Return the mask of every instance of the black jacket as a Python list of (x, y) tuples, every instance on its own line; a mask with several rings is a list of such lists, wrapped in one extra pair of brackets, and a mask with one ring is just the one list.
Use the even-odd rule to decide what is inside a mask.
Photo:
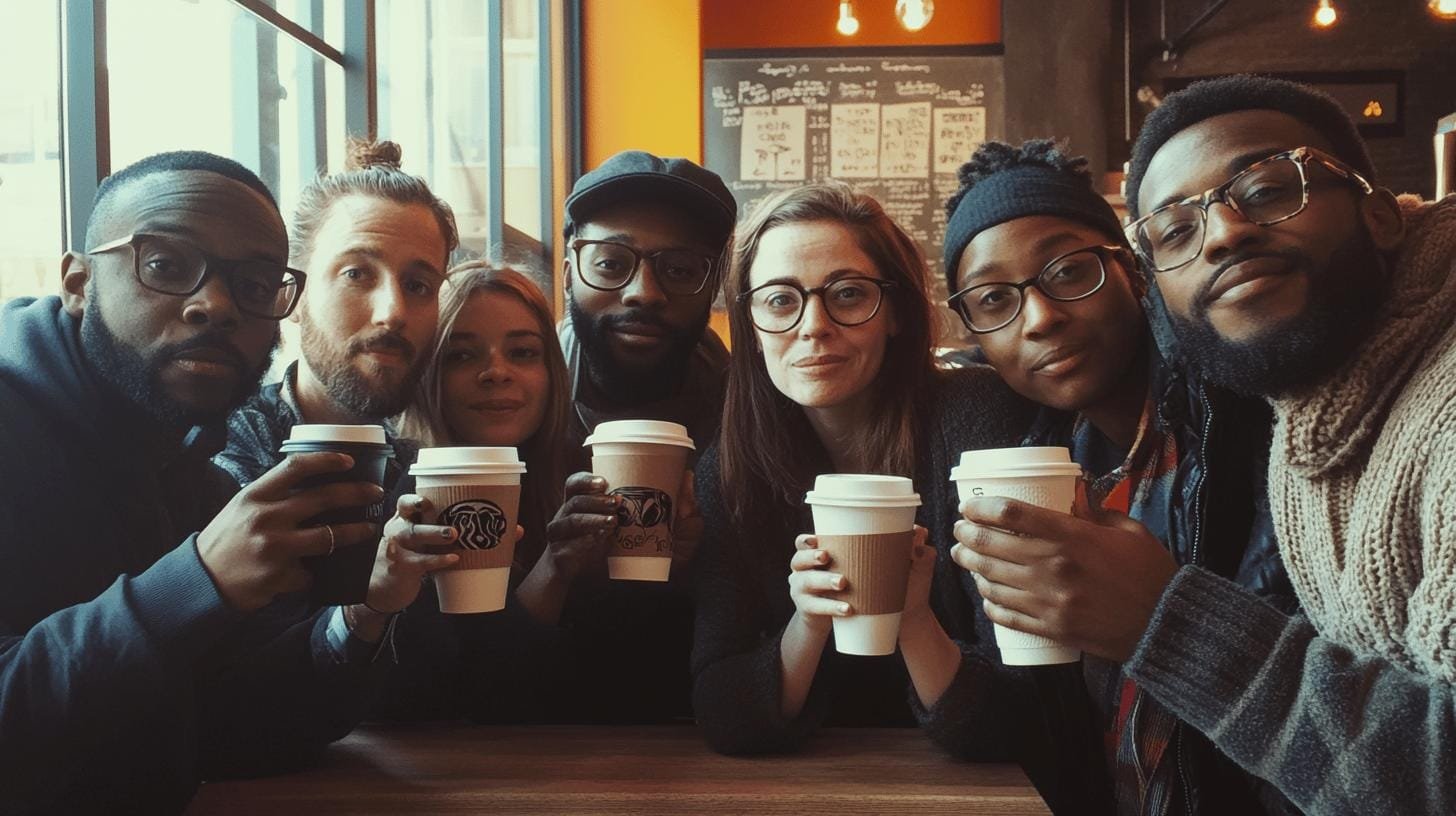
[(77, 322), (52, 298), (11, 300), (0, 314), (0, 590), (0, 813), (164, 813), (181, 811), (201, 778), (266, 772), (297, 765), (350, 728), (349, 699), (357, 675), (327, 648), (321, 619), (290, 617), (269, 609), (243, 616), (224, 603), (197, 553), (195, 537), (237, 487), (208, 461), (222, 440), (221, 428), (195, 428), (183, 438), (159, 428), (96, 377), (81, 352)]

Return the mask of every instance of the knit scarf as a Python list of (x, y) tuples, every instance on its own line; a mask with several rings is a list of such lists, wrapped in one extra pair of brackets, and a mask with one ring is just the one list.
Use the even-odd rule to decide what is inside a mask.
[(1321, 635), (1360, 652), (1377, 653), (1409, 669), (1456, 682), (1456, 195), (1434, 205), (1405, 195), (1400, 200), (1408, 231), (1395, 261), (1388, 300), (1380, 307), (1372, 334), (1340, 369), (1317, 386), (1274, 402), (1276, 421), (1269, 471), (1270, 503), (1283, 558), (1304, 610)]

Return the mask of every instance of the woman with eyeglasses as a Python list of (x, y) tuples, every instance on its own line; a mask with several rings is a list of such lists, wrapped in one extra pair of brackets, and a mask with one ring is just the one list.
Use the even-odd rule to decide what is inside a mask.
[[(1125, 514), (1150, 530), (1143, 547), (1121, 551), (1112, 567), (1117, 573), (1168, 577), (1180, 562), (1231, 572), (1238, 570), (1274, 601), (1290, 600), (1268, 525), (1252, 522), (1238, 502), (1254, 479), (1259, 452), (1267, 451), (1268, 409), (1254, 401), (1189, 389), (1159, 356), (1140, 301), (1147, 290), (1113, 209), (1095, 192), (1085, 159), (1069, 155), (1048, 139), (1016, 145), (984, 144), (960, 170), (962, 188), (946, 203), (949, 219), (944, 254), (951, 306), (975, 336), (986, 358), (1013, 389), (1044, 407), (1022, 445), (1068, 447), (1085, 474), (1085, 500), (1076, 513), (1113, 526)], [(1059, 712), (1040, 721), (1046, 728), (1025, 736), (1042, 744), (1027, 769), (1049, 802), (1077, 812), (1110, 793), (1120, 811), (1148, 812), (1154, 803), (1202, 801), (1217, 812), (1262, 812), (1254, 802), (1273, 789), (1236, 767), (1123, 674), (1121, 664), (1084, 651), (1081, 664), (1038, 668), (1037, 695), (1044, 709)], [(970, 502), (954, 536), (960, 542), (948, 553), (972, 575), (976, 604), (1006, 615), (1004, 605), (1033, 610), (1035, 591), (1057, 591), (1042, 580), (1031, 592), (1001, 563), (981, 558), (997, 550), (976, 531), (990, 526), (978, 502)], [(1111, 580), (1097, 580), (1090, 590), (1130, 609), (1156, 601), (1122, 590)], [(1213, 401), (1236, 431), (1209, 438), (1207, 421)], [(1218, 444), (1217, 482), (1194, 451)], [(981, 735), (944, 730), (936, 734), (950, 748)], [(1189, 518), (1216, 517), (1191, 527), (1206, 530), (1203, 541), (1182, 533)], [(1041, 568), (1021, 553), (1019, 571)], [(1098, 574), (1075, 562), (1065, 569)]]
[[(918, 719), (931, 729), (989, 722), (1012, 708), (984, 651), (959, 649), (946, 628), (968, 643), (978, 639), (968, 628), (977, 619), (949, 561), (935, 554), (946, 551), (957, 501), (947, 475), (960, 450), (1011, 445), (1029, 418), (1025, 408), (986, 367), (940, 372), (933, 363), (933, 324), (922, 253), (874, 199), (839, 183), (818, 183), (779, 193), (763, 202), (739, 229), (726, 285), (733, 353), (721, 436), (697, 467), (697, 491), (706, 533), (700, 547), (693, 669), (695, 713), (712, 748), (729, 754), (793, 750), (820, 725), (911, 725)], [(828, 559), (818, 550), (804, 497), (817, 474), (874, 473), (911, 477), (922, 501), (897, 657), (845, 657), (830, 642), (832, 619), (855, 611), (825, 594), (843, 587), (843, 577), (824, 569)], [(942, 698), (972, 699), (985, 704), (973, 710), (944, 704)]]

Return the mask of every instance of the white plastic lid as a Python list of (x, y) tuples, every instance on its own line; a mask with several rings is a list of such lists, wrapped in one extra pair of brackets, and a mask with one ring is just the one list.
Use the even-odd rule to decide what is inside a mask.
[(639, 443), (672, 445), (695, 449), (693, 441), (688, 434), (685, 426), (672, 422), (652, 420), (617, 420), (599, 423), (593, 433), (585, 439), (583, 446), (607, 443)]
[(966, 451), (962, 453), (959, 465), (951, 469), (951, 481), (975, 478), (1057, 476), (1080, 476), (1082, 472), (1081, 466), (1071, 461), (1069, 449), (1063, 447), (1019, 447)]
[(919, 495), (915, 492), (912, 480), (903, 477), (867, 474), (824, 474), (816, 477), (814, 488), (806, 494), (805, 502), (811, 505), (854, 507), (915, 507), (921, 504)]
[(409, 469), (412, 475), (520, 474), (526, 472), (526, 465), (520, 460), (516, 447), (479, 447), (457, 446), (449, 447), (426, 448), (420, 450), (415, 464)]
[(346, 443), (357, 444), (386, 444), (386, 437), (384, 427), (377, 425), (300, 424), (293, 426), (288, 442)]

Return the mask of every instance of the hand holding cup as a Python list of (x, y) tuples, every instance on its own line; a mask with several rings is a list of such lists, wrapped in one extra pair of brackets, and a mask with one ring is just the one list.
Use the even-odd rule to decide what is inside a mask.
[(237, 494), (196, 538), (199, 557), (224, 600), (232, 607), (249, 612), (265, 606), (280, 594), (304, 590), (310, 583), (310, 575), (301, 562), (303, 557), (327, 555), (335, 550), (375, 540), (377, 525), (365, 522), (299, 527), (306, 520), (330, 511), (369, 506), (384, 497), (380, 486), (366, 482), (337, 482), (299, 490), (300, 483), (321, 476), (350, 471), (354, 460), (344, 453), (294, 453)]
[(423, 515), (434, 509), (428, 500), (416, 494), (405, 494), (398, 499), (396, 514), (385, 525), (371, 578), (366, 603), (374, 612), (388, 614), (404, 610), (418, 597), (423, 578), (432, 572), (452, 566), (459, 561), (460, 555), (449, 551), (457, 534), (453, 527), (422, 523)]
[(847, 588), (844, 576), (827, 570), (830, 558), (828, 553), (818, 548), (817, 538), (811, 534), (801, 534), (795, 541), (796, 553), (791, 557), (788, 581), (790, 596), (795, 605), (796, 613), (810, 631), (827, 632), (834, 617), (843, 617), (853, 614), (853, 608), (847, 603), (824, 595)]
[(580, 472), (569, 476), (564, 485), (564, 502), (546, 528), (547, 545), (544, 556), (557, 578), (569, 583), (582, 573), (604, 563), (609, 543), (617, 528), (617, 510), (621, 498), (607, 495), (607, 481), (596, 474)]

